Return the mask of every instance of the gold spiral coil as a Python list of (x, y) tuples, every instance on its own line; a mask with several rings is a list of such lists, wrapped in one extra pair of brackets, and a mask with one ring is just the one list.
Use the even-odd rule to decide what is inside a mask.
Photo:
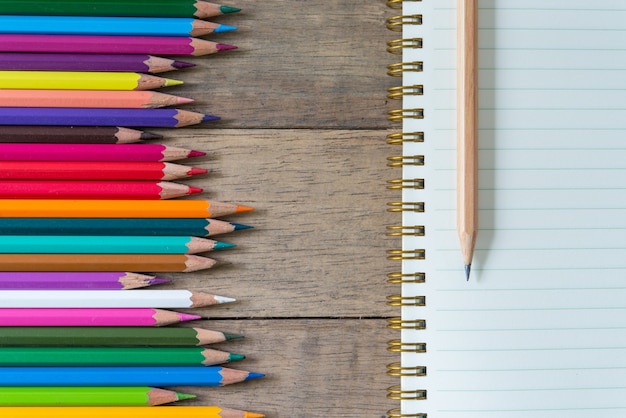
[[(405, 26), (423, 25), (423, 15), (405, 13), (397, 14), (386, 19), (386, 28), (395, 33), (402, 33)], [(394, 55), (403, 55), (406, 49), (423, 49), (423, 37), (401, 37), (387, 41), (387, 52)], [(405, 107), (388, 111), (387, 118), (390, 122), (403, 124), (406, 120), (421, 120), (425, 118), (425, 112), (423, 108)], [(387, 99), (403, 101), (407, 97), (421, 96), (425, 94), (425, 87), (421, 84), (394, 86), (387, 89)], [(392, 77), (404, 77), (404, 73), (419, 73), (424, 71), (424, 61), (409, 61), (393, 62), (387, 65), (387, 74)], [(387, 365), (387, 375), (397, 377), (415, 377), (426, 376), (427, 370), (425, 366), (407, 366), (398, 361)], [(424, 143), (425, 133), (420, 131), (411, 132), (395, 132), (387, 133), (387, 144), (394, 146), (403, 146), (407, 143)], [(409, 283), (421, 284), (427, 280), (424, 272), (415, 272), (399, 271), (387, 273), (387, 283), (398, 285)], [(426, 307), (426, 296), (409, 296), (401, 294), (391, 294), (386, 297), (387, 305), (395, 307)], [(425, 225), (388, 225), (386, 235), (390, 237), (420, 237), (426, 234)], [(387, 166), (391, 168), (400, 168), (426, 165), (425, 155), (394, 155), (387, 157)], [(389, 399), (401, 401), (422, 400), (427, 398), (426, 390), (405, 390), (398, 384), (387, 389)], [(387, 250), (387, 259), (395, 261), (422, 260), (426, 259), (426, 249), (410, 249), (404, 248)], [(405, 341), (395, 339), (388, 341), (388, 351), (398, 353), (426, 353), (426, 343)], [(423, 190), (426, 186), (424, 178), (403, 178), (387, 180), (387, 188), (391, 190)], [(387, 327), (396, 330), (423, 330), (427, 327), (424, 319), (404, 319), (400, 316), (387, 319)], [(425, 202), (400, 201), (387, 203), (387, 211), (397, 213), (407, 212), (420, 213), (425, 211)], [(427, 418), (425, 413), (405, 413), (399, 408), (394, 408), (387, 411), (387, 418), (400, 417)], [(423, 0), (387, 0), (386, 5), (391, 9), (402, 10), (404, 2), (419, 2)]]

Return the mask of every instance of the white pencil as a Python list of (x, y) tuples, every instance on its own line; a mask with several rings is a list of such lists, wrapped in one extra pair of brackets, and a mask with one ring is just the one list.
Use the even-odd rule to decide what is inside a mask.
[(234, 299), (201, 292), (195, 292), (187, 290), (129, 290), (122, 292), (114, 290), (9, 290), (0, 292), (0, 308), (195, 308), (236, 301)]

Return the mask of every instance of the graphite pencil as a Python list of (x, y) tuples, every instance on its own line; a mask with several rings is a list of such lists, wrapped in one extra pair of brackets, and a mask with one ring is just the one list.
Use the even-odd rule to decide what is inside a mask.
[[(73, 161), (82, 162), (105, 161), (148, 161), (155, 162), (172, 161), (194, 157), (205, 156), (204, 152), (157, 144), (69, 144), (61, 146), (51, 143), (0, 143), (0, 161)], [(0, 132), (6, 129), (3, 127)]]
[(0, 125), (21, 125), (86, 126), (119, 126), (142, 127), (160, 127), (175, 128), (198, 124), (203, 122), (219, 120), (218, 116), (204, 114), (176, 109), (132, 109), (110, 108), (44, 108), (38, 107), (26, 108), (6, 107), (0, 109)]
[(0, 253), (63, 254), (192, 254), (231, 248), (235, 245), (203, 238), (180, 236), (62, 236), (53, 235), (49, 236), (39, 235), (4, 235), (0, 241)]
[(81, 218), (0, 218), (0, 235), (94, 235), (98, 236), (123, 235), (156, 236), (212, 236), (252, 228), (251, 226), (212, 219), (186, 218)]
[(90, 72), (72, 71), (18, 71), (2, 70), (0, 74), (0, 89), (64, 90), (120, 90), (124, 91), (139, 90), (148, 90), (184, 84), (182, 81), (169, 79), (157, 76), (130, 72), (102, 72), (94, 71)]
[(5, 199), (128, 199), (145, 200), (168, 199), (200, 193), (203, 189), (180, 184), (168, 182), (134, 181), (58, 180), (0, 180), (0, 198)]
[(160, 180), (169, 181), (199, 175), (206, 174), (209, 170), (165, 162), (98, 162), (68, 161), (64, 162), (56, 161), (0, 161), (0, 180), (132, 180), (137, 181)]
[(88, 35), (24, 35), (0, 34), (0, 52), (53, 53), (93, 53), (116, 54), (141, 54), (175, 56), (202, 56), (235, 49), (237, 46), (190, 37), (158, 36), (122, 36)]
[(236, 30), (236, 27), (190, 18), (133, 17), (67, 16), (36, 16), (0, 15), (0, 25), (2, 33), (11, 34), (76, 35), (103, 35), (126, 36), (203, 36), (212, 33), (221, 33)]
[(215, 366), (200, 367), (196, 366), (171, 366), (153, 367), (147, 366), (145, 367), (9, 367), (3, 368), (0, 374), (0, 386), (223, 386), (263, 377), (262, 374)]
[(87, 347), (196, 347), (241, 338), (242, 336), (234, 334), (199, 328), (181, 327), (60, 327), (0, 327), (0, 346), (26, 347), (33, 346), (64, 347), (68, 346)]
[(47, 0), (0, 0), (0, 14), (29, 15), (56, 15), (79, 16), (150, 16), (173, 17), (196, 17), (202, 19), (210, 17), (239, 12), (239, 8), (202, 1), (194, 0), (157, 0), (128, 0), (121, 2), (117, 0), (92, 0), (88, 2), (81, 0), (65, 0), (61, 2), (51, 2)]
[(194, 398), (194, 395), (157, 388), (136, 386), (138, 387), (0, 387), (0, 406), (52, 406), (56, 407), (71, 406), (154, 406)]
[(194, 67), (196, 64), (145, 54), (90, 54), (36, 53), (0, 53), (0, 70), (39, 71), (65, 71), (80, 72), (84, 71), (113, 72), (159, 73)]
[(0, 414), (5, 417), (18, 418), (44, 417), (49, 418), (108, 418), (112, 417), (121, 418), (264, 418), (263, 414), (225, 408), (217, 406), (184, 406), (153, 408), (123, 407), (109, 406), (105, 408), (84, 406), (60, 407), (25, 407), (10, 407), (0, 407)]
[(107, 309), (95, 308), (76, 308), (70, 309), (48, 308), (0, 308), (0, 327), (29, 327), (33, 326), (42, 327), (71, 327), (75, 326), (88, 327), (156, 327), (200, 319), (200, 316), (152, 308), (111, 308)]
[(52, 290), (124, 290), (140, 288), (170, 282), (169, 280), (152, 276), (127, 272), (0, 272), (0, 290), (41, 290), (45, 289)]
[(162, 135), (121, 127), (87, 127), (65, 126), (35, 126), (23, 125), (21, 126), (5, 126), (0, 131), (0, 143), (34, 143), (41, 144), (45, 143), (62, 144), (130, 144), (140, 142), (144, 140), (162, 139)]
[(151, 91), (124, 91), (102, 90), (35, 90), (5, 89), (0, 96), (0, 107), (47, 107), (58, 108), (71, 107), (94, 108), (156, 108), (186, 104), (194, 101), (192, 99)]
[(174, 347), (170, 348), (160, 347), (0, 347), (0, 367), (33, 366), (135, 366), (210, 366), (228, 363), (245, 359), (243, 355), (230, 353), (218, 350), (199, 347)]
[(200, 218), (215, 217), (251, 211), (253, 208), (241, 205), (207, 200), (89, 200), (20, 199), (5, 199), (0, 201), (0, 217), (9, 218), (13, 217), (38, 218), (188, 218)]

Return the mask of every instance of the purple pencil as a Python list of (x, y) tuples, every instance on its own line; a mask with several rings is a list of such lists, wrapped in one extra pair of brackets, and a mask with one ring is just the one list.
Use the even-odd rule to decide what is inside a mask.
[(169, 282), (169, 280), (146, 275), (126, 272), (0, 272), (0, 290), (124, 290), (150, 286)]
[(219, 119), (220, 117), (176, 109), (144, 109), (90, 108), (0, 108), (0, 125), (30, 125), (34, 126), (41, 125), (64, 126), (116, 126), (139, 127), (181, 127)]
[(0, 53), (0, 70), (60, 71), (83, 71), (160, 73), (194, 66), (196, 64), (143, 54), (105, 54), (23, 53)]
[(197, 38), (181, 37), (146, 36), (104, 36), (62, 35), (25, 35), (3, 34), (0, 37), (0, 52), (57, 53), (87, 53), (120, 54), (143, 54), (197, 56), (211, 54), (237, 48), (232, 45), (213, 42)]

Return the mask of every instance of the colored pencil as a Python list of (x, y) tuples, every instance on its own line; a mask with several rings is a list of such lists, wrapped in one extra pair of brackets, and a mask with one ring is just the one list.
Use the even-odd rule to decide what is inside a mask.
[(6, 126), (0, 129), (0, 143), (35, 143), (40, 144), (44, 143), (65, 144), (127, 144), (136, 143), (144, 140), (163, 139), (162, 135), (158, 134), (120, 127), (86, 127), (64, 126), (32, 126), (25, 125), (21, 126)]
[[(172, 161), (194, 157), (205, 156), (204, 152), (157, 144), (69, 144), (61, 146), (56, 144), (18, 143), (0, 143), (0, 161), (75, 161), (79, 162), (108, 161), (149, 161), (153, 162)], [(0, 131), (5, 130), (4, 126)]]
[(93, 108), (89, 109), (77, 108), (0, 108), (0, 125), (49, 125), (106, 126), (157, 127), (166, 127), (170, 128), (181, 127), (198, 124), (202, 122), (220, 120), (217, 116), (209, 115), (177, 109), (129, 109)]
[(219, 15), (240, 12), (239, 8), (216, 4), (204, 1), (192, 0), (129, 0), (125, 1), (113, 0), (94, 0), (87, 2), (83, 0), (65, 0), (61, 2), (51, 2), (47, 0), (0, 0), (0, 14), (41, 15), (107, 16), (151, 16), (174, 17), (196, 17), (202, 19)]
[(171, 282), (169, 280), (141, 274), (126, 272), (0, 272), (0, 290), (41, 290), (45, 289), (52, 290), (127, 290)]
[(199, 347), (179, 347), (175, 348), (151, 347), (0, 347), (0, 367), (7, 366), (119, 366), (210, 366), (228, 363), (245, 359), (243, 355), (230, 353), (218, 350)]
[(120, 72), (159, 73), (194, 67), (194, 63), (187, 62), (143, 54), (81, 54), (27, 53), (0, 53), (0, 70), (41, 71), (75, 71)]
[(0, 179), (5, 180), (133, 180), (137, 181), (160, 180), (169, 181), (199, 175), (206, 174), (209, 170), (164, 162), (94, 162), (72, 161), (68, 162), (52, 161), (0, 161)]
[(262, 374), (215, 366), (200, 367), (194, 366), (168, 366), (154, 367), (147, 366), (143, 367), (4, 367), (0, 373), (0, 386), (223, 386), (262, 377)]
[(203, 238), (179, 236), (42, 236), (4, 235), (0, 241), (0, 253), (63, 254), (191, 254), (231, 248), (235, 245)]
[(53, 406), (57, 407), (70, 406), (155, 406), (187, 399), (195, 398), (194, 395), (157, 388), (137, 386), (139, 387), (0, 387), (0, 406)]
[(0, 254), (0, 271), (84, 271), (88, 272), (101, 271), (107, 272), (118, 271), (163, 272), (192, 272), (210, 268), (217, 264), (215, 260), (194, 255), (180, 254), (39, 254), (35, 255), (23, 253), (24, 254)]
[(105, 408), (84, 406), (60, 407), (7, 407), (0, 408), (0, 413), (3, 417), (18, 418), (44, 417), (49, 418), (108, 418), (112, 417), (121, 418), (264, 418), (263, 414), (212, 406), (184, 406), (153, 408), (146, 408), (115, 406), (109, 406)]
[(151, 327), (0, 327), (0, 346), (34, 346), (63, 347), (67, 346), (98, 347), (131, 347), (135, 346), (150, 347), (196, 347), (241, 338), (243, 338), (239, 335), (198, 328), (184, 327), (163, 327), (159, 328)]
[(179, 97), (158, 92), (148, 91), (113, 91), (91, 90), (14, 90), (8, 89), (1, 92), (0, 99), (0, 107), (49, 107), (56, 108), (71, 107), (94, 108), (157, 108), (190, 103), (194, 100), (183, 97)]
[(113, 235), (166, 236), (212, 236), (252, 228), (251, 226), (212, 219), (186, 218), (173, 218), (169, 219), (159, 218), (28, 218), (0, 218), (0, 235)]
[(169, 290), (129, 290), (122, 292), (114, 290), (0, 290), (0, 308), (152, 308), (197, 308), (233, 302), (236, 299), (200, 292), (177, 289)]
[(251, 211), (253, 208), (241, 205), (205, 200), (127, 200), (123, 201), (115, 200), (70, 200), (5, 199), (0, 201), (0, 217), (53, 218), (198, 218), (215, 217)]
[(5, 199), (130, 199), (143, 200), (166, 199), (201, 193), (203, 189), (180, 184), (168, 182), (133, 181), (86, 181), (76, 180), (72, 181), (60, 180), (0, 180), (0, 198)]
[(0, 71), (0, 89), (63, 90), (120, 90), (124, 91), (139, 90), (148, 90), (184, 84), (182, 81), (169, 79), (157, 76), (130, 72), (104, 72), (56, 71)]
[(42, 327), (58, 326), (69, 327), (76, 326), (87, 327), (147, 327), (162, 326), (200, 319), (201, 316), (158, 309), (134, 308), (118, 308), (104, 309), (96, 308), (76, 309), (16, 308), (5, 308), (0, 310), (0, 327), (29, 327), (33, 326)]
[(237, 46), (191, 37), (155, 36), (117, 36), (95, 35), (44, 35), (0, 34), (0, 52), (53, 53), (93, 53), (116, 54), (141, 54), (175, 56), (202, 56), (235, 49)]
[(0, 32), (7, 34), (92, 35), (138, 36), (190, 36), (195, 37), (207, 35), (211, 33), (221, 33), (236, 30), (236, 27), (190, 18), (138, 17), (62, 16), (36, 16), (0, 15)]

